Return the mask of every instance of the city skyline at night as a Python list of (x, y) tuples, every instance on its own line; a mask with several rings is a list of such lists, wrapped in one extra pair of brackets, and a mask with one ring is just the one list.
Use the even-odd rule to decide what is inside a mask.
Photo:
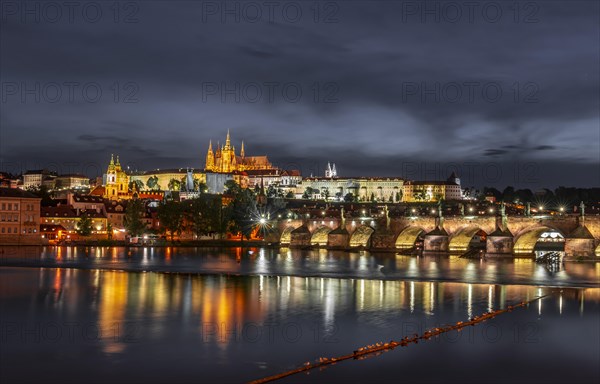
[[(248, 141), (256, 153), (267, 154), (279, 167), (301, 169), (304, 175), (320, 172), (329, 160), (338, 163), (347, 175), (400, 176), (417, 179), (439, 171), (438, 179), (446, 176), (449, 164), (455, 164), (464, 181), (471, 185), (513, 186), (521, 188), (588, 187), (599, 186), (600, 136), (598, 70), (597, 2), (580, 1), (576, 7), (564, 2), (490, 3), (475, 7), (457, 3), (458, 9), (434, 1), (427, 9), (422, 2), (379, 2), (376, 12), (365, 2), (291, 3), (283, 14), (283, 4), (276, 5), (272, 18), (267, 8), (259, 8), (261, 19), (249, 18), (253, 8), (232, 2), (198, 2), (184, 2), (172, 9), (162, 2), (120, 3), (118, 8), (100, 4), (101, 17), (82, 16), (83, 7), (75, 8), (72, 22), (66, 8), (55, 22), (50, 11), (34, 1), (28, 14), (21, 4), (9, 1), (3, 10), (2, 79), (2, 99), (0, 125), (0, 171), (15, 173), (55, 165), (85, 174), (85, 164), (104, 164), (107, 154), (118, 153), (140, 169), (199, 167), (209, 140), (229, 129), (236, 138)], [(296, 20), (289, 13), (298, 6), (302, 15)], [(66, 45), (62, 43), (66, 29), (72, 32)]]
[(0, 0), (0, 383), (250, 383), (525, 383), (600, 384), (600, 1), (587, 0)]

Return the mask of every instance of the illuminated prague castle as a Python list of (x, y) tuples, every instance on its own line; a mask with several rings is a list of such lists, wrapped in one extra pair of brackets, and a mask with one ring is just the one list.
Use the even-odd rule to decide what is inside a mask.
[(246, 156), (243, 142), (242, 141), (239, 157), (235, 151), (235, 147), (231, 145), (230, 135), (228, 130), (225, 146), (217, 146), (216, 152), (213, 151), (212, 144), (212, 140), (209, 144), (205, 165), (205, 170), (209, 172), (226, 173), (238, 172), (250, 170), (272, 170), (276, 169), (269, 161), (267, 156)]

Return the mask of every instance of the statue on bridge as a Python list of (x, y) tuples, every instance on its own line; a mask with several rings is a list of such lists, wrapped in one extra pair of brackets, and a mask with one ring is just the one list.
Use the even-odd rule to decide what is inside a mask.
[(438, 200), (438, 220), (437, 227), (442, 228), (443, 228), (443, 224), (444, 220), (443, 215), (443, 199), (439, 199), (441, 200)]
[(580, 216), (583, 217), (585, 216), (585, 205), (583, 201), (581, 201), (580, 204)]
[(389, 229), (390, 227), (390, 221), (389, 210), (387, 205), (384, 206), (384, 211), (386, 222), (386, 228)]
[(531, 216), (531, 203), (529, 202), (527, 202), (526, 207), (526, 216)]
[(500, 209), (501, 219), (501, 225), (502, 225), (501, 229), (502, 231), (506, 231), (507, 229), (507, 221), (506, 210), (506, 206), (504, 200), (503, 202), (502, 200)]
[(465, 214), (464, 204), (460, 204), (460, 212), (461, 216), (464, 216)]

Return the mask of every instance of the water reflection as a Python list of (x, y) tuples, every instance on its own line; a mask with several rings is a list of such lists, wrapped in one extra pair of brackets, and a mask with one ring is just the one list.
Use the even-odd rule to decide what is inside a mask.
[(546, 264), (536, 262), (532, 259), (498, 259), (476, 260), (463, 259), (453, 256), (409, 256), (386, 253), (331, 251), (322, 249), (306, 250), (283, 248), (232, 248), (228, 249), (167, 247), (163, 248), (143, 247), (135, 248), (73, 247), (2, 247), (5, 251), (0, 260), (0, 266), (55, 266), (143, 271), (192, 272), (204, 273), (342, 277), (362, 279), (441, 281), (459, 281), (472, 283), (505, 284), (524, 284), (558, 286), (581, 286), (598, 287), (600, 279), (600, 263), (585, 263), (567, 262), (558, 269), (548, 269)]
[[(430, 282), (290, 276), (253, 276), (199, 275), (192, 273), (167, 273), (35, 268), (5, 268), (0, 268), (1, 324), (63, 324), (77, 323), (87, 336), (68, 343), (36, 343), (35, 348), (46, 356), (57, 354), (81, 360), (87, 374), (99, 375), (98, 381), (113, 381), (118, 372), (120, 380), (133, 371), (139, 380), (159, 382), (169, 379), (164, 374), (174, 367), (190, 378), (198, 377), (242, 381), (262, 376), (267, 368), (271, 372), (319, 355), (347, 353), (357, 346), (419, 332), (425, 327), (456, 322), (493, 309), (548, 293), (554, 295), (518, 312), (506, 315), (507, 329), (531, 311), (534, 315), (533, 321), (576, 315), (577, 324), (597, 321), (600, 288), (581, 289), (447, 282)], [(3, 367), (9, 377), (23, 370), (31, 346), (22, 340), (19, 332), (3, 330), (4, 348), (11, 348), (11, 354)], [(70, 371), (73, 359), (40, 359), (38, 372), (58, 372)], [(390, 364), (388, 359), (368, 363), (383, 369)], [(590, 344), (598, 337), (598, 330), (590, 329)], [(73, 371), (70, 381), (81, 381), (84, 377)], [(457, 353), (451, 349), (448, 355), (438, 355), (449, 360)], [(157, 368), (148, 367), (147, 361), (156, 361)], [(36, 374), (32, 371), (22, 377), (33, 379)], [(571, 328), (574, 323), (561, 323), (561, 327)], [(466, 343), (462, 354), (474, 345)], [(549, 348), (545, 345), (532, 345), (531, 348)], [(590, 354), (587, 345), (580, 354)], [(325, 374), (321, 381), (332, 382)], [(103, 355), (88, 352), (99, 349)], [(174, 248), (171, 258), (178, 258)], [(106, 374), (104, 366), (113, 367)], [(344, 374), (344, 367), (335, 373)], [(543, 356), (548, 352), (535, 350)], [(448, 348), (459, 348), (451, 343)]]
[[(297, 311), (302, 308), (317, 307), (322, 309), (322, 321), (327, 324), (335, 321), (335, 311), (340, 308), (352, 308), (355, 313), (365, 313), (384, 310), (390, 312), (419, 312), (432, 317), (440, 306), (465, 307), (464, 317), (470, 317), (479, 312), (503, 308), (510, 303), (548, 294), (555, 294), (560, 314), (563, 308), (563, 297), (580, 302), (600, 299), (600, 289), (570, 289), (443, 282), (427, 282), (273, 276), (238, 277), (234, 276), (174, 275), (159, 273), (131, 273), (119, 271), (82, 271), (74, 269), (48, 269), (42, 268), (37, 271), (37, 290), (45, 295), (44, 303), (56, 308), (79, 304), (83, 300), (97, 310), (99, 323), (108, 327), (115, 321), (121, 321), (129, 317), (142, 317), (151, 312), (159, 318), (181, 310), (183, 315), (193, 314), (202, 323), (231, 323), (264, 320), (268, 313), (282, 310)], [(8, 285), (12, 275), (4, 275), (3, 285)], [(542, 314), (542, 301), (537, 301), (538, 314)], [(10, 295), (11, 291), (7, 291), (2, 296)], [(85, 291), (80, 286), (83, 282)]]

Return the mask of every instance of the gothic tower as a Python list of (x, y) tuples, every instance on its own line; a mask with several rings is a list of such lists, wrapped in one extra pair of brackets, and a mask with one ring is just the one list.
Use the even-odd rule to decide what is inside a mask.
[(228, 129), (225, 146), (221, 149), (221, 172), (227, 173), (235, 171), (237, 169), (236, 164), (235, 148), (231, 146), (230, 134)]
[(209, 146), (208, 151), (206, 157), (205, 165), (205, 169), (208, 171), (215, 171), (215, 156), (212, 147), (212, 141), (209, 141)]
[(221, 151), (222, 147), (218, 141), (217, 143), (217, 147), (215, 153), (215, 163), (214, 168), (215, 172), (220, 172), (222, 167), (222, 160)]

